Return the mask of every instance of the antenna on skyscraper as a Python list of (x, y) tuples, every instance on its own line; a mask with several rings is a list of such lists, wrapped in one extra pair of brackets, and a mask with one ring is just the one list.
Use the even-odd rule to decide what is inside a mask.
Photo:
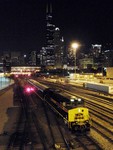
[(46, 6), (46, 13), (48, 13), (52, 14), (52, 4), (48, 2)]
[(48, 13), (48, 3), (46, 6), (46, 13)]
[(50, 4), (50, 13), (52, 13), (52, 4)]

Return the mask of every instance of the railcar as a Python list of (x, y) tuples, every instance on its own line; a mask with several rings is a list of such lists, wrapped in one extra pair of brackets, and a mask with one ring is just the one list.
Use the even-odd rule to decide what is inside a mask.
[(88, 108), (87, 109), (84, 105), (84, 100), (75, 96), (73, 96), (61, 90), (50, 88), (49, 88), (44, 91), (44, 99), (58, 114), (63, 118), (65, 122), (68, 126), (68, 128), (74, 131), (81, 131), (85, 130), (89, 131), (90, 129), (91, 121)]
[(88, 108), (85, 107), (85, 105), (84, 100), (78, 97), (74, 96), (70, 94), (68, 94), (63, 90), (62, 90), (55, 88), (50, 88), (44, 85), (39, 83), (39, 82), (33, 80), (29, 80), (30, 82), (31, 83), (35, 85), (38, 89), (42, 91), (43, 95), (43, 98), (46, 103), (57, 113), (61, 116), (66, 124), (67, 124), (68, 128), (72, 130), (73, 131), (81, 131), (85, 130), (88, 131), (90, 130), (91, 122), (91, 121)]

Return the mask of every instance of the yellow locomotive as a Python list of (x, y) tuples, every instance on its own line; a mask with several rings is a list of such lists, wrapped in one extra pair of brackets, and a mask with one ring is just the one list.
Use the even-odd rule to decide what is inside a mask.
[(62, 90), (60, 90), (52, 88), (49, 88), (44, 91), (44, 99), (52, 108), (53, 109), (63, 118), (65, 122), (68, 126), (68, 128), (74, 131), (81, 131), (85, 130), (89, 131), (90, 129), (91, 122), (88, 109), (84, 105), (84, 100), (80, 98), (73, 96), (69, 94), (68, 94)]
[(85, 130), (88, 131), (90, 130), (91, 122), (91, 121), (88, 108), (86, 108), (84, 104), (84, 100), (75, 96), (71, 95), (67, 93), (63, 90), (61, 90), (54, 88), (49, 88), (49, 87), (42, 84), (32, 79), (28, 81), (28, 82), (33, 85), (39, 90), (43, 93), (43, 98), (46, 103), (56, 112), (60, 115), (68, 126), (68, 128), (72, 130), (73, 131), (81, 131)]

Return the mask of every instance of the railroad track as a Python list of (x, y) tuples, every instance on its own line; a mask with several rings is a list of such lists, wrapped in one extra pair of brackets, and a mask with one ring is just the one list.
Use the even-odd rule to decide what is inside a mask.
[[(79, 148), (86, 149), (85, 142), (90, 143), (87, 145), (87, 149), (90, 150), (91, 147), (95, 149), (96, 150), (98, 149), (101, 150), (103, 149), (99, 146), (99, 144), (94, 141), (94, 139), (87, 137), (87, 139), (85, 135), (84, 145), (82, 142), (84, 141), (82, 139), (81, 143), (79, 138)], [(70, 139), (66, 140), (67, 146), (68, 144), (67, 148), (63, 148), (66, 149), (74, 149), (77, 147), (75, 145), (77, 144), (72, 144), (78, 142), (78, 141), (77, 137), (79, 136), (73, 138), (74, 139), (75, 139), (73, 143), (72, 137), (72, 136), (68, 131), (69, 135), (68, 133), (69, 138)], [(58, 123), (53, 131), (53, 128), (51, 132), (52, 132), (52, 139), (54, 139), (53, 141), (55, 141), (52, 143), (57, 143), (57, 146), (61, 146), (62, 144), (62, 142), (55, 142), (58, 140), (54, 140), (56, 139), (54, 135), (54, 131), (56, 128), (57, 137), (59, 134), (58, 135), (59, 131), (58, 129), (57, 131), (58, 125)], [(49, 120), (49, 122), (48, 120), (50, 127), (51, 125), (51, 123), (50, 120), (52, 120), (54, 120), (54, 119), (56, 115), (52, 117), (51, 118), (51, 119), (50, 118)], [(49, 113), (48, 117), (49, 116), (50, 117), (52, 115), (53, 115), (53, 113)], [(45, 113), (46, 111), (46, 115), (48, 111), (46, 109)], [(53, 123), (52, 121), (52, 124), (56, 124), (57, 123)], [(66, 139), (65, 137), (64, 139)]]
[(92, 128), (98, 132), (100, 134), (106, 139), (110, 142), (113, 143), (113, 131), (109, 130), (106, 126), (102, 125), (96, 121), (93, 120), (93, 123)]
[[(64, 89), (67, 93), (72, 94), (76, 96), (78, 96), (84, 99), (85, 99), (86, 103), (86, 108), (88, 105), (89, 110), (91, 110), (90, 113), (92, 117), (92, 129), (94, 130), (105, 139), (109, 141), (109, 143), (113, 143), (113, 129), (112, 131), (113, 123), (113, 106), (112, 108), (113, 104), (113, 100), (110, 96), (110, 98), (105, 96), (99, 96), (95, 97), (95, 95), (88, 92), (87, 94), (85, 89), (85, 92), (83, 92), (78, 89), (76, 91), (76, 88), (72, 88), (72, 91), (71, 88), (67, 90), (66, 88), (61, 86), (61, 89)], [(57, 85), (55, 84), (49, 83), (51, 84), (47, 83), (47, 85), (52, 86), (56, 85), (57, 88)], [(60, 88), (59, 84), (58, 87), (59, 88)], [(77, 95), (76, 93), (77, 91)]]
[[(33, 114), (32, 117), (34, 120), (37, 130), (37, 131), (39, 134), (41, 140), (40, 140), (45, 150), (46, 149), (55, 149), (59, 147), (62, 147), (68, 150), (69, 150), (68, 143), (65, 137), (65, 136), (62, 131), (60, 125), (59, 126), (56, 117), (55, 119), (56, 114), (54, 114), (49, 108), (48, 110), (48, 105), (46, 106), (41, 99), (40, 102), (35, 99), (35, 102), (34, 102), (37, 106), (37, 110), (35, 106), (35, 109), (33, 110)], [(39, 113), (43, 114), (43, 115), (40, 119)], [(38, 106), (41, 105), (41, 107)], [(46, 127), (46, 131), (45, 129)]]
[(50, 110), (48, 109), (48, 105), (45, 105), (45, 101), (44, 104), (44, 110), (48, 121), (49, 127), (50, 125), (50, 129), (53, 141), (53, 145), (56, 147), (54, 148), (59, 147), (61, 149), (65, 149), (70, 150), (70, 148), (68, 142), (69, 141), (63, 131), (57, 117), (55, 112), (53, 113), (54, 110)]
[(18, 98), (19, 97), (20, 99), (20, 115), (18, 119), (18, 123), (16, 127), (16, 131), (10, 136), (8, 145), (7, 146), (6, 150), (21, 150), (25, 149), (26, 145), (27, 145), (27, 148), (29, 150), (31, 149), (32, 145), (28, 145), (26, 144), (28, 143), (29, 135), (29, 124), (28, 117), (29, 119), (28, 115), (29, 117), (28, 112), (28, 110), (26, 98), (24, 95), (22, 90), (21, 87), (19, 87), (17, 93), (16, 92)]
[(77, 150), (81, 149), (86, 150), (92, 150), (90, 149), (95, 150), (101, 150), (103, 149), (99, 146), (100, 145), (93, 140), (95, 139), (93, 139), (89, 136), (86, 134), (82, 135), (84, 134), (80, 135), (81, 134), (77, 135), (77, 136), (73, 138), (73, 144), (75, 149)]

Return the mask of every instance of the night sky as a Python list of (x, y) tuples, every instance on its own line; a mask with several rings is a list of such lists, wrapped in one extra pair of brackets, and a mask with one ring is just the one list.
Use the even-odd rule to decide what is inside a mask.
[[(113, 2), (108, 0), (103, 0), (105, 1), (99, 0), (51, 0), (53, 7), (53, 22), (56, 26), (60, 28), (61, 34), (64, 38), (67, 44), (74, 40), (78, 41), (87, 49), (88, 46), (95, 43), (104, 45), (106, 43), (113, 43)], [(47, 0), (0, 0), (0, 51), (8, 50), (13, 51), (21, 51), (36, 50), (40, 50), (43, 45), (44, 47), (45, 41), (45, 36), (46, 24), (45, 20), (46, 16), (46, 8)]]

